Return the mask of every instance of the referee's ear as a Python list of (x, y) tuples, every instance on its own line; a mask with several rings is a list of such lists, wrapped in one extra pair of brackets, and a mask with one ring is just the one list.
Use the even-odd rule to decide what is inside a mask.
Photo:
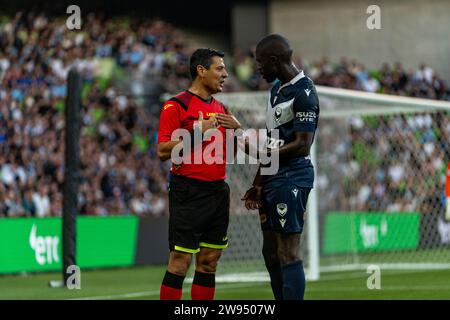
[(197, 78), (203, 79), (204, 78), (204, 74), (206, 73), (208, 69), (203, 66), (204, 65), (198, 64), (196, 68), (197, 72)]

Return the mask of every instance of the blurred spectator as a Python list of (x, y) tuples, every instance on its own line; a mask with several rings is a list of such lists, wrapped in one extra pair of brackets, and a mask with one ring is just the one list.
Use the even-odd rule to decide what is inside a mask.
[(24, 211), (25, 216), (32, 217), (36, 216), (36, 206), (33, 200), (33, 193), (31, 189), (26, 189), (26, 190), (24, 193), (22, 204)]
[(41, 182), (38, 186), (38, 191), (34, 192), (34, 193), (32, 197), (34, 205), (36, 208), (36, 217), (43, 217), (50, 216), (50, 199), (48, 195), (48, 188), (45, 183)]
[(419, 81), (424, 81), (431, 85), (434, 73), (434, 70), (429, 67), (428, 67), (423, 63), (422, 63), (417, 71), (416, 70), (415, 76), (415, 80), (421, 82)]

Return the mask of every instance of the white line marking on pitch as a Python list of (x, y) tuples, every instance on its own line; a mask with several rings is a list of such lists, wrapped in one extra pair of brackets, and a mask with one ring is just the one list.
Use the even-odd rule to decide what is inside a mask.
[[(120, 299), (135, 298), (149, 296), (156, 296), (160, 294), (159, 290), (155, 290), (153, 291), (149, 291), (130, 293), (111, 295), (100, 296), (84, 297), (69, 299), (67, 300), (103, 300)], [(217, 291), (220, 291), (230, 289), (242, 288), (247, 287), (251, 287), (255, 286), (255, 283), (249, 283), (251, 284), (246, 284), (222, 285), (216, 288)], [(259, 285), (265, 285), (265, 283), (261, 284)]]

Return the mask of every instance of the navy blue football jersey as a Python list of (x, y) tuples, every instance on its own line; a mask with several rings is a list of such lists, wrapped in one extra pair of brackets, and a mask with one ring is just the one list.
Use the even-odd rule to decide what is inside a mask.
[[(304, 75), (303, 70), (289, 82), (282, 85), (279, 81), (273, 86), (271, 90), (266, 113), (267, 141), (267, 147), (273, 149), (279, 148), (286, 144), (295, 140), (295, 132), (315, 132), (318, 126), (319, 114), (319, 102), (318, 95), (312, 80)], [(264, 176), (266, 183), (274, 182), (281, 176), (285, 177), (288, 172), (289, 176), (298, 181), (298, 186), (303, 187), (313, 187), (314, 177), (314, 170), (309, 156), (307, 157), (296, 157), (280, 160), (280, 166), (277, 174), (273, 176)], [(277, 129), (278, 137), (273, 133)]]

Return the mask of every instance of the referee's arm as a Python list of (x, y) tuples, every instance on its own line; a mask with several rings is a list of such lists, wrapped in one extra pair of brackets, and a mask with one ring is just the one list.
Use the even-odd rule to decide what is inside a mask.
[(185, 148), (189, 148), (195, 140), (193, 136), (195, 130), (198, 128), (201, 130), (201, 134), (210, 129), (216, 128), (215, 119), (212, 118), (208, 120), (203, 120), (203, 113), (199, 110), (199, 117), (197, 121), (197, 126), (194, 125), (193, 129), (190, 132), (190, 138), (186, 142), (181, 139), (175, 140), (171, 140), (173, 131), (181, 127), (180, 120), (177, 113), (173, 111), (168, 111), (171, 109), (166, 107), (161, 114), (160, 119), (160, 126), (158, 135), (157, 156), (161, 161), (165, 161), (171, 158), (172, 151), (174, 147), (181, 143), (186, 143)]
[(174, 147), (182, 141), (176, 140), (172, 141), (171, 136), (173, 131), (181, 127), (181, 122), (178, 109), (179, 105), (172, 101), (167, 101), (164, 105), (161, 111), (160, 117), (158, 134), (157, 155), (161, 161), (165, 161), (171, 158), (171, 152)]
[(160, 142), (157, 146), (157, 155), (160, 161), (165, 161), (171, 158), (171, 153), (173, 148), (180, 143), (182, 143), (181, 139), (177, 141)]

